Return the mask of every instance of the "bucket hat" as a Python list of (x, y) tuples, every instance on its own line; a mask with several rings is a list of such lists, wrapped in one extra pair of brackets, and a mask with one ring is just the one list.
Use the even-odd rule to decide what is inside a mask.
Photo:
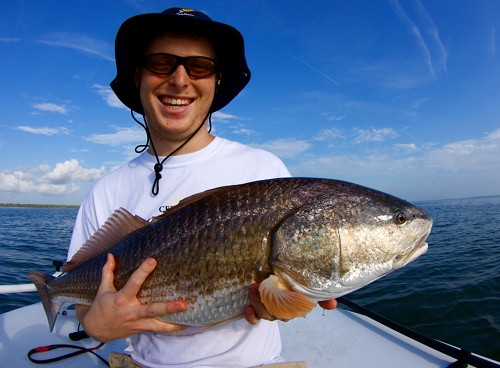
[(223, 77), (215, 95), (210, 112), (218, 111), (236, 97), (249, 81), (251, 74), (247, 64), (244, 52), (244, 41), (240, 32), (231, 26), (213, 20), (202, 12), (183, 8), (169, 8), (160, 13), (150, 13), (138, 15), (127, 19), (119, 29), (115, 41), (115, 55), (117, 75), (110, 85), (116, 95), (125, 106), (138, 113), (145, 115), (140, 99), (139, 91), (135, 82), (135, 70), (139, 67), (146, 48), (157, 33), (170, 29), (181, 30), (194, 30), (212, 39), (217, 55), (217, 62), (218, 70)]

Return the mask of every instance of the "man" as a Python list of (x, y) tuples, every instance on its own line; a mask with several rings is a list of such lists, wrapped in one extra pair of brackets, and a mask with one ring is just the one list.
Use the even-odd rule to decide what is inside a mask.
[[(122, 207), (134, 214), (146, 219), (160, 214), (160, 209), (176, 204), (182, 198), (215, 187), (290, 175), (283, 163), (274, 155), (211, 135), (208, 128), (211, 114), (225, 106), (243, 89), (250, 79), (250, 73), (245, 60), (243, 38), (233, 27), (213, 21), (203, 13), (187, 9), (171, 8), (161, 13), (145, 14), (130, 18), (119, 29), (115, 43), (117, 74), (111, 85), (119, 99), (133, 111), (144, 116), (144, 124), (149, 142), (147, 151), (96, 183), (84, 200), (79, 212), (68, 254), (68, 260), (117, 208)], [(102, 271), (102, 281), (92, 307), (77, 306), (77, 315), (87, 333), (98, 341), (126, 338), (127, 347), (125, 351), (134, 361), (146, 366), (157, 367), (229, 366), (234, 367), (254, 366), (282, 361), (280, 357), (281, 343), (277, 324), (260, 302), (256, 285), (250, 287), (252, 306), (245, 307), (243, 319), (193, 336), (173, 336), (169, 333), (181, 330), (186, 327), (159, 321), (155, 316), (184, 311), (186, 307), (182, 302), (169, 302), (141, 305), (135, 297), (141, 285), (157, 264), (154, 259), (148, 259), (140, 266), (121, 290), (117, 291), (113, 285), (114, 258), (110, 255)], [(335, 301), (321, 304), (330, 309), (335, 308)]]

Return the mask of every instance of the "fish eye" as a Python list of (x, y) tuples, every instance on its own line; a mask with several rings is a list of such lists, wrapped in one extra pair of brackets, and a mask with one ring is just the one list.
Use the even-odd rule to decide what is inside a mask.
[(397, 212), (394, 217), (396, 224), (400, 225), (404, 224), (407, 220), (407, 216), (406, 213), (402, 212)]

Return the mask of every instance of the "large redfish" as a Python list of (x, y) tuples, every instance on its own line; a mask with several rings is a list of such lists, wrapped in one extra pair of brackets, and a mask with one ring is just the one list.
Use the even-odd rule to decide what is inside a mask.
[(187, 302), (187, 311), (158, 317), (167, 322), (207, 327), (241, 317), (244, 306), (250, 303), (248, 285), (259, 281), (261, 299), (269, 312), (278, 318), (287, 319), (306, 315), (319, 301), (335, 298), (360, 288), (415, 259), (427, 250), (427, 240), (433, 221), (421, 208), (387, 194), (351, 183), (329, 179), (284, 178), (218, 188), (187, 198), (150, 222), (119, 209), (64, 267), (65, 274), (57, 278), (35, 271), (28, 274), (37, 287), (52, 331), (60, 306), (66, 302), (91, 305), (98, 289), (107, 253), (112, 253), (116, 259), (115, 286), (119, 290), (144, 260), (150, 257), (157, 259), (157, 267), (147, 279), (138, 294), (140, 303), (180, 300)]

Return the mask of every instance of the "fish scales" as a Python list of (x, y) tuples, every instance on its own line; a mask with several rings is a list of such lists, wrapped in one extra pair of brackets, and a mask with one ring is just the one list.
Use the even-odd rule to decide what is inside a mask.
[[(115, 276), (117, 290), (122, 288), (134, 270), (148, 257), (157, 258), (158, 264), (152, 276), (147, 279), (138, 295), (138, 299), (143, 303), (165, 300), (185, 300), (188, 304), (188, 310), (184, 313), (165, 316), (164, 320), (193, 325), (201, 324), (206, 317), (205, 311), (215, 308), (220, 309), (220, 315), (217, 319), (223, 320), (228, 318), (227, 313), (232, 317), (241, 313), (241, 306), (250, 303), (246, 286), (255, 279), (254, 272), (260, 266), (268, 269), (267, 262), (263, 264), (265, 257), (258, 257), (262, 251), (262, 238), (267, 237), (273, 222), (277, 222), (288, 208), (283, 207), (284, 201), (276, 191), (280, 187), (261, 186), (250, 191), (234, 190), (228, 198), (211, 197), (197, 202), (137, 232), (111, 250), (117, 261)], [(91, 269), (94, 276), (85, 284), (79, 283), (77, 288), (89, 290), (84, 304), (90, 304), (96, 294), (101, 269), (106, 260), (105, 254), (72, 272), (80, 271), (84, 275)], [(274, 217), (268, 213), (269, 204), (274, 198), (276, 210)], [(80, 274), (74, 273), (74, 279), (83, 279)], [(269, 253), (269, 244), (264, 252)], [(134, 244), (144, 244), (140, 248)], [(197, 276), (193, 281), (193, 274)]]
[[(432, 220), (419, 208), (389, 195), (351, 183), (327, 179), (286, 178), (263, 181), (214, 189), (187, 199), (149, 223), (135, 219), (137, 228), (98, 254), (86, 257), (95, 239), (106, 239), (108, 230), (132, 221), (133, 216), (121, 210), (109, 219), (110, 226), (105, 224), (70, 262), (69, 272), (54, 280), (35, 271), (29, 274), (40, 292), (52, 328), (55, 318), (54, 312), (63, 301), (90, 305), (96, 295), (107, 253), (112, 253), (116, 259), (115, 286), (119, 290), (144, 260), (150, 257), (157, 259), (157, 266), (144, 283), (138, 294), (139, 302), (144, 303), (171, 300), (184, 300), (187, 304), (187, 311), (158, 317), (165, 321), (196, 326), (214, 325), (242, 315), (243, 307), (249, 303), (248, 284), (261, 281), (261, 296), (267, 308), (280, 315), (282, 309), (291, 309), (305, 301), (304, 310), (312, 308), (309, 300), (317, 301), (341, 295), (360, 287), (389, 272), (394, 268), (392, 262), (399, 256), (398, 265), (404, 265), (406, 260), (414, 260), (415, 250), (427, 245), (424, 241), (429, 233)], [(397, 224), (394, 219), (399, 212), (405, 213), (408, 223)], [(303, 315), (304, 311), (292, 311), (290, 316)], [(370, 235), (379, 231), (380, 240)], [(83, 256), (84, 262), (79, 260), (77, 256)]]
[[(269, 207), (268, 196), (273, 197), (273, 193), (265, 187), (243, 192), (241, 187), (226, 198), (212, 197), (185, 208), (170, 217), (172, 224), (162, 221), (161, 228), (165, 239), (170, 233), (179, 234), (178, 239), (169, 239), (176, 245), (171, 247), (173, 254), (166, 259), (164, 253), (162, 263), (157, 266), (162, 276), (162, 283), (173, 286), (173, 298), (186, 300), (189, 306), (186, 313), (166, 316), (165, 320), (180, 323), (196, 324), (201, 322), (195, 315), (202, 320), (206, 318), (205, 311), (211, 311), (212, 316), (214, 308), (220, 309), (220, 321), (235, 315), (241, 314), (242, 306), (249, 303), (246, 285), (258, 278), (254, 270), (268, 268), (266, 258), (260, 256), (262, 249), (262, 239), (267, 236), (273, 223), (277, 222), (281, 216), (281, 212), (277, 210), (274, 219), (266, 218), (267, 222), (262, 221), (263, 214), (267, 213), (263, 204)], [(158, 290), (158, 285), (149, 284), (147, 279), (144, 289), (145, 293), (149, 290)], [(154, 296), (150, 299), (140, 294), (139, 298), (145, 301), (159, 301)], [(191, 220), (187, 222), (177, 221), (177, 217)], [(191, 282), (193, 274), (197, 275), (195, 283)], [(150, 228), (154, 234), (155, 223)], [(269, 254), (269, 244), (264, 252)], [(192, 264), (185, 262), (186, 259), (192, 260)], [(168, 269), (161, 267), (168, 264)], [(179, 255), (174, 250), (180, 250)], [(185, 295), (191, 296), (188, 300)]]

